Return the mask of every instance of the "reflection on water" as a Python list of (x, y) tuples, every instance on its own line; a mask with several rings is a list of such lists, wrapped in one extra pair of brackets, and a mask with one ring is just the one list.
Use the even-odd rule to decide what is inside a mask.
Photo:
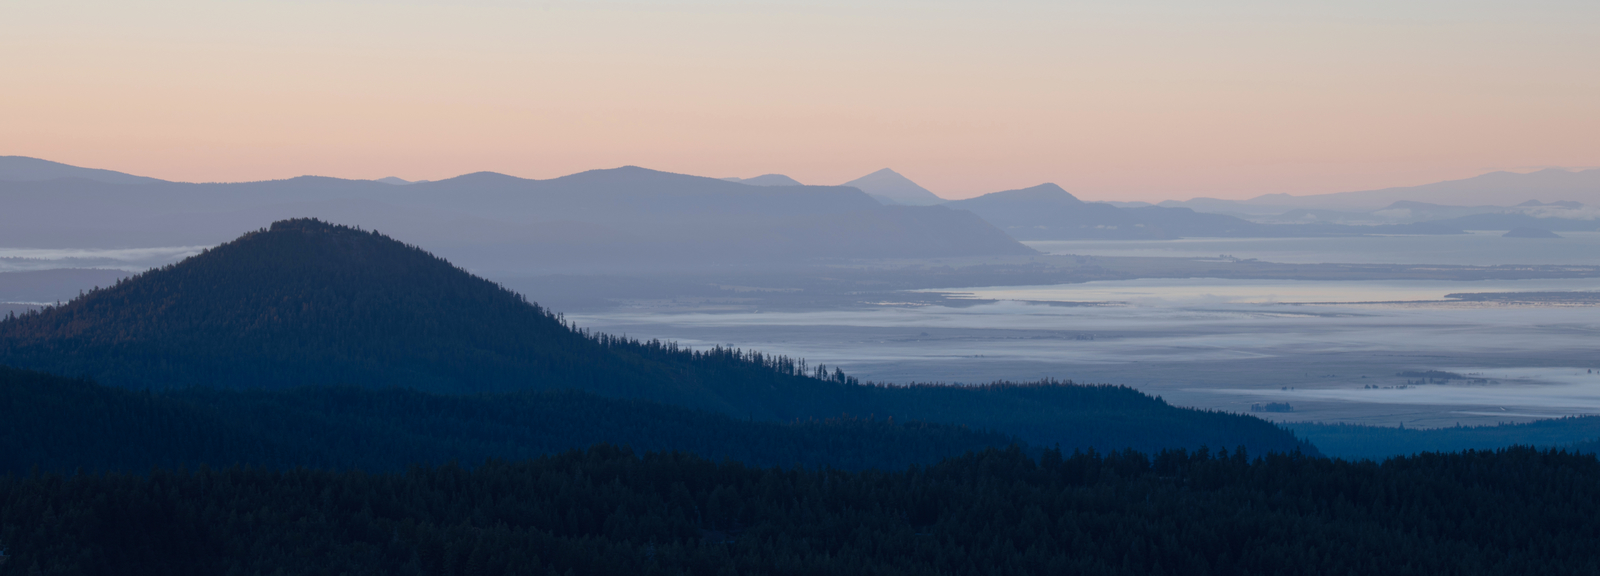
[(1338, 237), (1328, 238), (1197, 238), (1176, 240), (1122, 241), (1032, 241), (1024, 243), (1045, 253), (1100, 256), (1149, 257), (1197, 257), (1214, 258), (1222, 255), (1273, 262), (1305, 264), (1320, 263), (1493, 265), (1600, 265), (1600, 232), (1561, 232), (1562, 239), (1503, 238), (1502, 231), (1456, 235)]

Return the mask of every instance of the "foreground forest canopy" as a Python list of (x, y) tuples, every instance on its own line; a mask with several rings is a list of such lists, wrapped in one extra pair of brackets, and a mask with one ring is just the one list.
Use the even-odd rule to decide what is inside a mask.
[(856, 381), (839, 370), (784, 357), (722, 348), (690, 351), (668, 342), (643, 342), (580, 330), (518, 294), (376, 232), (302, 219), (279, 222), (193, 257), (90, 292), (64, 305), (0, 321), (0, 364), (89, 379), (105, 385), (138, 389), (212, 388), (270, 390), (310, 386), (403, 387), (442, 395), (574, 390), (615, 398), (641, 399), (748, 419), (780, 422), (865, 416), (968, 426), (1001, 432), (1038, 446), (1148, 450), (1242, 445), (1259, 453), (1316, 450), (1283, 429), (1254, 417), (1178, 408), (1129, 388), (1052, 382), (979, 386), (873, 386)]
[(1036, 460), (1015, 449), (986, 451), (897, 472), (755, 468), (678, 453), (635, 454), (625, 448), (601, 445), (530, 461), (489, 463), (475, 468), (421, 467), (394, 474), (229, 468), (152, 472), (146, 475), (8, 476), (0, 480), (0, 531), (14, 571), (44, 574), (684, 574), (1128, 574), (1508, 574), (1574, 575), (1600, 572), (1593, 545), (1600, 536), (1600, 464), (1593, 457), (1530, 449), (1422, 455), (1377, 463), (1219, 451), (1064, 455), (1049, 449)]
[(489, 459), (525, 459), (605, 442), (622, 443), (644, 450), (689, 452), (718, 461), (729, 459), (757, 466), (823, 466), (846, 469), (898, 469), (990, 447), (1005, 447), (1020, 442), (1013, 436), (950, 425), (848, 417), (781, 423), (735, 419), (724, 415), (639, 400), (615, 399), (574, 391), (544, 391), (448, 396), (403, 389), (366, 389), (354, 387), (309, 387), (279, 390), (225, 390), (198, 388), (159, 392), (125, 390), (0, 366), (0, 469), (0, 473), (24, 474), (34, 470), (61, 472), (148, 471), (154, 468), (253, 466), (276, 469), (311, 468), (376, 472), (401, 471), (418, 464), (479, 463)]

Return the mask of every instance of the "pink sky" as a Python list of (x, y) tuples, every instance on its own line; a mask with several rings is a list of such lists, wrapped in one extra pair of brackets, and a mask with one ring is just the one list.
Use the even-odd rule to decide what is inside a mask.
[(1490, 2), (1348, 2), (1293, 6), (1242, 0), (1199, 2), (922, 2), (646, 1), (521, 3), (499, 0), (367, 2), (240, 2), (36, 2), (7, 4), (0, 16), (0, 152), (176, 180), (234, 182), (314, 174), (352, 178), (438, 179), (483, 169), (539, 179), (622, 164), (717, 177), (783, 173), (809, 184), (837, 184), (888, 166), (950, 199), (1053, 181), (1087, 199), (1148, 200), (1320, 193), (1426, 183), (1502, 169), (1600, 164), (1600, 3), (1548, 0), (1502, 7)]

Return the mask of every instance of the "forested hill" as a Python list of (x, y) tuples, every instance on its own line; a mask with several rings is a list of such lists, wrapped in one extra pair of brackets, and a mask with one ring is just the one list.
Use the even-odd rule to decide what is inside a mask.
[(701, 385), (710, 378), (738, 376), (766, 381), (801, 380), (750, 362), (689, 362), (700, 371), (673, 370), (665, 363), (638, 356), (644, 346), (610, 346), (567, 327), (558, 317), (513, 292), (461, 270), (443, 260), (377, 233), (310, 220), (282, 221), (182, 261), (91, 292), (63, 306), (0, 323), (0, 363), (137, 388), (212, 386), (236, 388), (275, 388), (319, 384), (410, 387), (443, 393), (578, 388), (614, 395), (709, 401), (715, 394)]
[(1016, 444), (1015, 437), (957, 426), (860, 418), (840, 418), (784, 423), (753, 421), (646, 401), (605, 398), (576, 391), (496, 393), (446, 396), (395, 388), (305, 387), (276, 390), (229, 390), (194, 388), (151, 392), (127, 390), (0, 366), (0, 476), (36, 470), (65, 473), (213, 467), (247, 466), (286, 469), (302, 467), (337, 470), (402, 471), (413, 465), (480, 464), (489, 459), (526, 459), (605, 442), (629, 445), (643, 451), (684, 451), (719, 461), (729, 459), (758, 466), (902, 469), (973, 451)]
[(376, 233), (310, 220), (283, 221), (175, 264), (93, 291), (62, 306), (0, 322), (0, 363), (132, 388), (209, 387), (275, 389), (313, 385), (410, 388), (444, 394), (576, 389), (616, 398), (638, 398), (764, 420), (874, 415), (994, 429), (1042, 446), (1157, 449), (1178, 447), (1245, 446), (1257, 451), (1314, 450), (1275, 425), (1252, 417), (1175, 408), (1129, 388), (1051, 383), (960, 388), (928, 386), (902, 388), (862, 385), (841, 373), (789, 359), (724, 349), (690, 351), (658, 342), (639, 342), (575, 330), (538, 305), (420, 250)]

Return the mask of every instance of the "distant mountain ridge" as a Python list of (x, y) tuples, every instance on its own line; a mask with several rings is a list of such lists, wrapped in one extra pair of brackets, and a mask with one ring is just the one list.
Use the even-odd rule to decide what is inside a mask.
[(1600, 169), (1572, 170), (1551, 168), (1527, 173), (1503, 171), (1492, 172), (1469, 178), (1418, 185), (1369, 190), (1309, 195), (1267, 194), (1244, 200), (1223, 200), (1212, 198), (1196, 198), (1184, 201), (1163, 201), (1160, 206), (1187, 207), (1209, 212), (1235, 212), (1257, 214), (1276, 214), (1295, 209), (1331, 210), (1349, 212), (1372, 212), (1399, 202), (1409, 202), (1452, 207), (1482, 207), (1541, 206), (1547, 203), (1570, 208), (1570, 204), (1600, 205)]
[(402, 234), (476, 270), (674, 270), (686, 267), (783, 266), (815, 259), (890, 258), (1025, 255), (1036, 253), (974, 215), (937, 206), (884, 206), (855, 188), (819, 186), (758, 186), (631, 167), (584, 172), (547, 180), (530, 180), (483, 171), (445, 180), (399, 185), (369, 181), (306, 176), (284, 180), (230, 184), (155, 183), (136, 188), (86, 180), (0, 181), (0, 244), (69, 247), (208, 245), (224, 242), (241, 229), (255, 229), (286, 218), (314, 216)]
[(1296, 224), (1274, 225), (1260, 224), (1229, 215), (1197, 212), (1191, 209), (1154, 206), (1120, 207), (1107, 203), (1082, 201), (1055, 184), (1042, 184), (1034, 187), (992, 193), (969, 199), (947, 202), (945, 206), (972, 212), (1020, 240), (1073, 240), (1077, 239), (1142, 240), (1173, 239), (1187, 237), (1279, 237), (1353, 235), (1365, 233), (1411, 233), (1434, 234), (1460, 233), (1461, 229), (1436, 225), (1383, 226), (1366, 228), (1320, 224), (1302, 225)]
[(148, 184), (165, 183), (166, 181), (108, 170), (83, 168), (40, 159), (18, 156), (0, 156), (0, 181), (44, 181), (62, 179), (79, 179), (110, 184)]
[(1600, 169), (1576, 171), (1552, 168), (1528, 173), (1498, 171), (1464, 179), (1412, 186), (1305, 196), (1292, 196), (1285, 194), (1265, 195), (1250, 199), (1249, 203), (1293, 206), (1341, 208), (1382, 206), (1401, 200), (1447, 205), (1486, 205), (1509, 206), (1532, 200), (1555, 201), (1573, 201), (1585, 204), (1600, 204)]

